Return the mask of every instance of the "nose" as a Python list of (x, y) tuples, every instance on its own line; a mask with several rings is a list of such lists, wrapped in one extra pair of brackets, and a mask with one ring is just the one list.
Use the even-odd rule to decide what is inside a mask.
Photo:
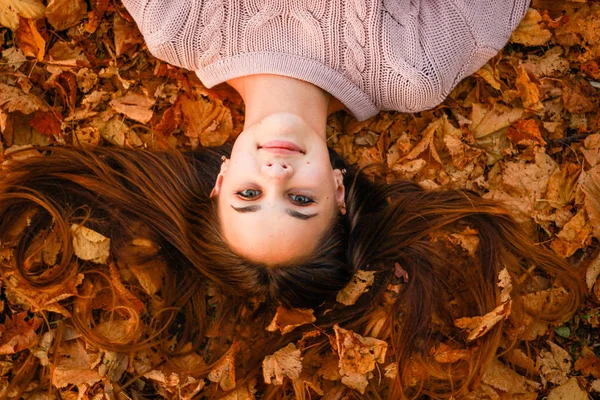
[(273, 179), (285, 179), (290, 177), (293, 173), (293, 169), (291, 165), (281, 162), (273, 162), (271, 161), (264, 164), (261, 168), (261, 170), (264, 175)]

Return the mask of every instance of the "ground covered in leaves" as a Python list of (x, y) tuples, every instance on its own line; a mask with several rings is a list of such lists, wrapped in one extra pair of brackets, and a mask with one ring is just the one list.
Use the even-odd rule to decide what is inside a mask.
[[(536, 0), (506, 48), (474, 75), (462, 81), (443, 104), (432, 110), (412, 115), (386, 112), (360, 123), (343, 111), (331, 115), (328, 125), (329, 144), (353, 164), (385, 163), (390, 169), (387, 178), (411, 179), (426, 187), (466, 188), (503, 202), (534, 237), (539, 237), (578, 271), (588, 290), (586, 302), (572, 319), (555, 328), (528, 320), (506, 325), (506, 337), (528, 340), (529, 346), (508, 351), (489, 367), (474, 398), (505, 399), (582, 399), (600, 397), (600, 198), (600, 1)], [(148, 53), (132, 20), (120, 3), (107, 0), (0, 0), (0, 158), (25, 146), (60, 144), (156, 149), (215, 146), (235, 139), (243, 124), (243, 103), (226, 85), (207, 90), (192, 73), (160, 62)], [(63, 330), (61, 344), (54, 347), (56, 327), (45, 325), (44, 315), (55, 313), (70, 319), (69, 300), (86, 292), (84, 273), (69, 277), (60, 288), (39, 292), (22, 284), (13, 270), (3, 268), (0, 304), (0, 396), (45, 399), (49, 392), (37, 390), (40, 381), (48, 378), (63, 398), (112, 397), (113, 383), (140, 376), (133, 388), (172, 398), (202, 396), (206, 385), (219, 385), (224, 391), (236, 388), (231, 349), (206, 378), (145, 367), (152, 364), (149, 355), (131, 356), (87, 345), (73, 329)], [(302, 381), (314, 398), (335, 385), (362, 393), (367, 385), (394, 374), (393, 365), (386, 365), (387, 343), (336, 326), (330, 337), (333, 351), (318, 367), (302, 365), (303, 347), (290, 343), (262, 361), (264, 381), (272, 385), (307, 376), (303, 370), (312, 368), (317, 372)], [(118, 293), (141, 310), (159, 297), (162, 268), (116, 270), (114, 266), (107, 269)], [(108, 239), (82, 226), (72, 226), (76, 257), (100, 264), (107, 262), (110, 246)], [(280, 310), (267, 330), (283, 333), (315, 320), (309, 310)], [(31, 377), (26, 387), (16, 388), (8, 384), (30, 354), (52, 375)], [(349, 288), (337, 295), (339, 303), (351, 304), (376, 278), (361, 270)], [(486, 333), (481, 320), (465, 318), (454, 321), (470, 340)], [(437, 348), (430, 356), (449, 364), (470, 356), (467, 350)], [(448, 238), (471, 253), (478, 242), (468, 230)], [(523, 299), (529, 309), (541, 309), (552, 297), (539, 291)], [(233, 391), (230, 398), (252, 399), (254, 390), (251, 382)], [(496, 322), (508, 317), (506, 303), (481, 319)], [(137, 295), (127, 289), (133, 281), (144, 290)], [(0, 261), (10, 260), (10, 249), (2, 249)], [(184, 361), (191, 364), (203, 362), (191, 354)], [(105, 330), (127, 331), (127, 327), (104, 326)], [(511, 285), (500, 277), (499, 284), (506, 290)], [(50, 261), (56, 248), (42, 255)], [(360, 353), (361, 362), (351, 362)]]

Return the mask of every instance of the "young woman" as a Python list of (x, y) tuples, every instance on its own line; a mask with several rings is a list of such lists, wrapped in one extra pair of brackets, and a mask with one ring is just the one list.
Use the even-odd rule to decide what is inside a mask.
[[(38, 154), (18, 153), (6, 162), (0, 175), (0, 244), (15, 251), (5, 263), (30, 285), (44, 291), (80, 271), (86, 275), (88, 292), (74, 300), (70, 310), (74, 327), (93, 345), (127, 353), (150, 347), (164, 356), (183, 351), (190, 342), (207, 363), (194, 372), (204, 378), (220, 357), (243, 341), (250, 347), (237, 355), (238, 385), (249, 382), (260, 370), (261, 359), (283, 345), (300, 338), (301, 328), (279, 339), (262, 331), (277, 305), (314, 308), (317, 327), (327, 333), (334, 324), (390, 342), (388, 359), (397, 366), (397, 373), (378, 386), (374, 381), (364, 396), (398, 398), (424, 393), (434, 397), (463, 396), (477, 384), (485, 367), (495, 355), (501, 341), (501, 323), (469, 347), (451, 321), (457, 317), (484, 315), (504, 301), (495, 283), (504, 267), (513, 279), (513, 313), (558, 324), (573, 313), (581, 299), (580, 283), (568, 265), (550, 252), (529, 242), (503, 207), (463, 191), (426, 191), (412, 182), (375, 183), (326, 148), (325, 119), (336, 98), (359, 118), (367, 118), (382, 109), (416, 111), (437, 105), (460, 79), (474, 71), (503, 46), (526, 9), (527, 1), (454, 2), (446, 1), (312, 1), (267, 2), (175, 1), (125, 2), (156, 56), (194, 70), (208, 87), (225, 80), (241, 94), (246, 106), (245, 128), (232, 147), (199, 149), (191, 154), (136, 152), (112, 148), (45, 148)], [(138, 316), (137, 330), (118, 343), (95, 329), (102, 322), (98, 304), (122, 318), (103, 298), (108, 273), (73, 256), (71, 224), (84, 225), (112, 239), (110, 261), (119, 266), (148, 264), (157, 259), (167, 262), (158, 313)], [(476, 232), (479, 242), (474, 262), (460, 263), (435, 235), (467, 227)], [(334, 297), (359, 269), (377, 273), (373, 286), (351, 307), (334, 306)], [(563, 288), (563, 299), (552, 307), (532, 312), (519, 303), (519, 294), (539, 289)], [(457, 343), (470, 349), (471, 357), (448, 366), (427, 357), (440, 343)], [(303, 386), (270, 387), (259, 383), (258, 391), (267, 398), (304, 395)], [(54, 266), (39, 256), (53, 235), (61, 246)], [(325, 334), (308, 347), (304, 359), (308, 368), (311, 353), (319, 355), (328, 340)], [(224, 394), (216, 382), (202, 392), (205, 397), (216, 398)], [(542, 283), (526, 279), (533, 267), (547, 278)], [(24, 368), (16, 372), (12, 384), (22, 383), (30, 371)], [(149, 244), (143, 252), (132, 252), (132, 242), (141, 240)], [(118, 299), (124, 294), (110, 285)], [(425, 373), (414, 373), (417, 363)], [(15, 230), (24, 217), (28, 222)]]
[(529, 0), (450, 1), (446, 0), (272, 1), (206, 1), (124, 0), (125, 4), (143, 34), (149, 49), (156, 57), (196, 72), (207, 88), (226, 81), (241, 94), (246, 108), (244, 129), (234, 145), (230, 160), (226, 160), (215, 187), (222, 234), (231, 248), (244, 257), (274, 265), (312, 254), (320, 241), (331, 228), (335, 215), (344, 209), (340, 171), (328, 169), (325, 130), (328, 109), (339, 100), (359, 119), (366, 119), (381, 110), (415, 112), (437, 106), (459, 81), (477, 70), (504, 46), (527, 9)]

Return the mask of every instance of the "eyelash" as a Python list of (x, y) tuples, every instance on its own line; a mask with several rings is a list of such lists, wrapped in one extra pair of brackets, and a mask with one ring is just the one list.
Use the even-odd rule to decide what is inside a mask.
[[(254, 200), (260, 196), (261, 191), (256, 189), (245, 189), (240, 191), (235, 192), (236, 195), (242, 199), (248, 201)], [(296, 205), (301, 206), (306, 206), (316, 202), (312, 198), (302, 195), (290, 194), (289, 197), (292, 202)], [(244, 193), (249, 191), (253, 191), (258, 193), (255, 197)], [(299, 198), (297, 197), (302, 197), (306, 199), (306, 201), (299, 201), (294, 198)]]

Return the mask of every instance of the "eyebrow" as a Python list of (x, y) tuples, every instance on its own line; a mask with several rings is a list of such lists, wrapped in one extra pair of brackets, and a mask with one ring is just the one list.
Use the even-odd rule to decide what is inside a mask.
[[(292, 209), (286, 208), (285, 213), (295, 218), (302, 220), (307, 220), (312, 218), (318, 215), (318, 213), (311, 214), (307, 214), (301, 213)], [(253, 205), (241, 207), (237, 207), (230, 205), (234, 210), (240, 213), (256, 212), (261, 209), (261, 205)]]

